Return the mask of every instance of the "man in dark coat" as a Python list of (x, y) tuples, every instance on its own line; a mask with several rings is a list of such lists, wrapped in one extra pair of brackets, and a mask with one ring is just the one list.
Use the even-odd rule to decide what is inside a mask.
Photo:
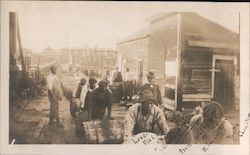
[(91, 98), (93, 106), (92, 109), (92, 119), (102, 119), (105, 113), (106, 108), (108, 108), (108, 116), (109, 120), (111, 118), (111, 114), (112, 98), (112, 92), (111, 90), (107, 88), (109, 83), (107, 80), (101, 80), (99, 83), (99, 87), (92, 91)]
[(156, 105), (161, 105), (162, 103), (162, 99), (160, 91), (159, 86), (155, 84), (155, 76), (153, 72), (151, 70), (147, 75), (148, 83), (144, 84), (141, 88), (139, 92), (140, 97), (141, 96), (141, 92), (143, 92), (145, 90), (150, 90), (153, 94), (154, 101), (155, 100), (157, 101)]

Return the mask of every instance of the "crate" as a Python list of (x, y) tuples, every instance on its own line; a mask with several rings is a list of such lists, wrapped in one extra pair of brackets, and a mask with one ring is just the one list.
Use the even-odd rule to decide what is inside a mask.
[(119, 144), (123, 143), (124, 129), (124, 124), (123, 120), (98, 120), (94, 121), (84, 122), (81, 124), (83, 125), (84, 135), (83, 141), (87, 144)]

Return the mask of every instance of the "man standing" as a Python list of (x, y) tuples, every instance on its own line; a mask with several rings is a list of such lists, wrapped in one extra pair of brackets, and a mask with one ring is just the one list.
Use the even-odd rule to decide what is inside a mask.
[(91, 95), (93, 91), (96, 87), (97, 80), (96, 79), (91, 77), (90, 79), (89, 77), (89, 85), (87, 93), (85, 99), (85, 104), (83, 110), (86, 111), (87, 111), (88, 115), (88, 120), (91, 120), (92, 118), (92, 112), (93, 106), (92, 99), (92, 95)]
[(124, 100), (127, 101), (131, 101), (132, 99), (134, 88), (134, 81), (133, 76), (130, 72), (129, 67), (128, 69), (127, 67), (125, 76), (124, 89)]
[(148, 83), (144, 84), (141, 88), (139, 92), (140, 97), (142, 95), (141, 92), (145, 91), (143, 90), (148, 90), (152, 92), (153, 93), (153, 97), (157, 104), (155, 105), (159, 105), (158, 106), (162, 104), (162, 99), (160, 91), (159, 86), (155, 84), (155, 76), (153, 72), (151, 70), (147, 75)]
[(61, 83), (56, 74), (57, 72), (57, 66), (51, 66), (51, 73), (47, 78), (48, 96), (50, 103), (50, 108), (49, 119), (50, 117), (49, 125), (50, 125), (54, 124), (54, 120), (56, 120), (56, 124), (58, 127), (62, 127), (64, 126), (60, 123), (59, 116), (59, 100), (63, 99), (62, 98), (62, 92)]
[(72, 95), (72, 99), (70, 101), (70, 108), (71, 116), (76, 116), (76, 112), (81, 109), (76, 108), (79, 107), (77, 106), (84, 107), (86, 94), (87, 94), (86, 80), (85, 78), (81, 78), (80, 82), (79, 83), (74, 89)]
[(81, 78), (80, 82), (76, 88), (74, 89), (72, 97), (80, 100), (81, 106), (84, 106), (85, 99), (87, 92), (86, 80), (85, 78)]
[(99, 83), (99, 87), (93, 90), (91, 94), (91, 98), (93, 106), (92, 109), (92, 119), (102, 119), (105, 113), (106, 108), (108, 108), (108, 116), (109, 120), (111, 118), (111, 114), (112, 98), (112, 92), (111, 90), (107, 88), (109, 83), (109, 82), (105, 80), (101, 80)]
[(156, 133), (156, 131), (154, 127), (157, 125), (162, 135), (163, 135), (167, 134), (168, 130), (168, 128), (165, 117), (161, 109), (154, 104), (154, 100), (152, 92), (148, 90), (144, 90), (141, 94), (142, 94), (141, 98), (140, 103), (135, 104), (131, 107), (130, 108), (126, 116), (125, 117), (125, 128), (124, 141), (125, 143), (130, 140), (132, 136), (138, 134), (142, 132), (151, 132)]

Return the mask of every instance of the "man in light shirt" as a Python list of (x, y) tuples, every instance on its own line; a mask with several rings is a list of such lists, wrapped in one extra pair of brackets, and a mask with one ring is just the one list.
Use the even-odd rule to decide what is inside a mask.
[(129, 68), (126, 69), (125, 77), (124, 82), (125, 80), (124, 85), (124, 100), (127, 101), (131, 101), (132, 99), (134, 88), (134, 81), (133, 76), (130, 72)]
[(63, 127), (64, 126), (60, 123), (59, 116), (59, 101), (61, 101), (62, 97), (62, 92), (61, 83), (59, 79), (56, 74), (57, 72), (57, 66), (51, 66), (51, 74), (47, 76), (47, 80), (48, 96), (50, 103), (50, 108), (49, 119), (50, 117), (49, 125), (50, 125), (54, 124), (54, 120), (56, 121), (56, 125), (59, 127)]
[(86, 80), (85, 78), (81, 78), (80, 82), (79, 83), (75, 89), (73, 91), (72, 97), (80, 100), (81, 107), (84, 107), (85, 102), (85, 98), (88, 90), (87, 89)]
[(124, 143), (128, 143), (128, 142), (132, 137), (133, 136), (143, 132), (150, 132), (157, 133), (157, 131), (154, 126), (157, 126), (159, 130), (161, 135), (163, 135), (167, 134), (168, 130), (168, 128), (166, 120), (164, 115), (161, 109), (154, 104), (155, 100), (151, 91), (147, 90), (145, 90), (141, 93), (142, 95), (140, 101), (140, 103), (137, 103), (132, 106), (125, 117), (125, 128), (124, 139)]

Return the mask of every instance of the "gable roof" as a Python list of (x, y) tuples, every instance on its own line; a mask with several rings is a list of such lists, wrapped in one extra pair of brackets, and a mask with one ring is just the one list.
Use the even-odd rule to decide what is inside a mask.
[(145, 27), (141, 29), (130, 35), (126, 37), (120, 41), (119, 42), (118, 44), (121, 44), (127, 42), (136, 40), (141, 39), (148, 37), (149, 37), (149, 27)]

